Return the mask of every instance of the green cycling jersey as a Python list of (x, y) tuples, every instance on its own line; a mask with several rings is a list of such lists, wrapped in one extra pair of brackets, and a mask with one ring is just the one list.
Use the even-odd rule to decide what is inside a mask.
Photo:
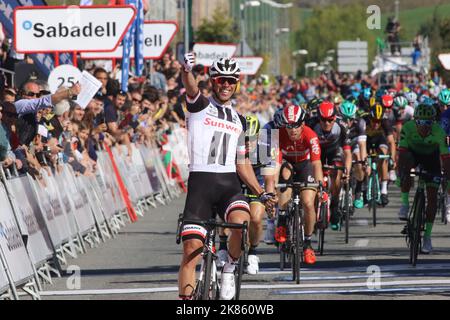
[(444, 131), (437, 123), (433, 123), (431, 130), (428, 136), (422, 137), (418, 132), (416, 124), (414, 120), (410, 120), (404, 124), (401, 131), (400, 138), (399, 147), (408, 149), (414, 152), (414, 153), (426, 155), (431, 154), (437, 150), (439, 150), (441, 156), (449, 154), (449, 151), (446, 142), (446, 135)]

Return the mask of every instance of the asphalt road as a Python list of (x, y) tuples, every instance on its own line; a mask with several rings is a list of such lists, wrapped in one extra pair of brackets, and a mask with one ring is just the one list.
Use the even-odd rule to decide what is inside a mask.
[[(252, 276), (248, 275), (244, 276), (241, 298), (261, 300), (282, 299), (363, 299), (450, 299), (450, 225), (443, 225), (440, 221), (436, 222), (433, 231), (433, 253), (429, 255), (420, 254), (418, 264), (415, 268), (409, 265), (409, 253), (404, 236), (400, 234), (404, 224), (397, 219), (397, 214), (400, 204), (399, 189), (390, 185), (390, 204), (385, 208), (378, 210), (378, 223), (375, 229), (371, 224), (371, 217), (367, 208), (357, 210), (351, 221), (349, 245), (344, 243), (343, 232), (335, 232), (327, 230), (324, 256), (318, 256), (318, 262), (313, 266), (303, 267), (301, 271), (301, 282), (298, 286), (291, 280), (291, 270), (279, 271), (279, 255), (275, 247), (261, 243), (259, 248), (260, 264), (260, 274)], [(162, 206), (149, 211), (135, 223), (124, 227), (116, 238), (106, 242), (74, 260), (69, 260), (69, 266), (81, 269), (81, 277), (76, 280), (71, 272), (60, 278), (54, 278), (54, 285), (45, 285), (42, 299), (90, 299), (113, 300), (142, 299), (161, 299), (170, 300), (177, 299), (177, 273), (181, 256), (181, 247), (175, 244), (176, 220), (184, 205), (184, 195), (167, 206)]]

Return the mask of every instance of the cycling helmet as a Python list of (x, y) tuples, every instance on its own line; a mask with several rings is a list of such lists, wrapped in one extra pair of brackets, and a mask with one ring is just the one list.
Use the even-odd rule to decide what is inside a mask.
[(258, 134), (260, 130), (260, 124), (258, 119), (256, 115), (250, 115), (246, 116), (246, 127), (247, 125), (246, 135), (249, 137), (256, 137)]
[(423, 104), (428, 105), (430, 106), (434, 104), (434, 100), (427, 95), (423, 94), (425, 95), (422, 95), (419, 99), (419, 104)]
[(441, 91), (438, 97), (439, 102), (444, 105), (450, 105), (450, 91), (449, 89), (445, 89)]
[(389, 109), (392, 108), (394, 101), (394, 100), (393, 96), (389, 95), (383, 95), (381, 98), (381, 102), (383, 106), (384, 107)]
[(319, 106), (319, 114), (321, 118), (325, 118), (326, 119), (334, 117), (336, 113), (335, 112), (335, 107), (333, 103), (329, 101), (323, 101)]
[(409, 104), (413, 105), (417, 100), (417, 95), (414, 91), (410, 91), (410, 92), (405, 93), (405, 98), (408, 100)]
[(214, 61), (212, 65), (209, 70), (209, 74), (211, 78), (222, 77), (228, 77), (233, 78), (237, 80), (239, 80), (240, 76), (240, 69), (238, 64), (236, 60), (232, 58), (228, 59), (229, 58), (221, 58), (221, 59)]
[(408, 100), (403, 96), (397, 96), (394, 100), (394, 105), (396, 108), (403, 109), (408, 105)]
[(384, 113), (384, 109), (382, 105), (378, 103), (373, 107), (371, 107), (370, 112), (371, 118), (375, 120), (382, 120)]
[(370, 107), (374, 107), (375, 106), (377, 102), (377, 98), (375, 97), (371, 97), (369, 100), (369, 105)]
[(356, 112), (356, 105), (353, 103), (349, 101), (345, 101), (341, 104), (340, 108), (340, 112), (344, 118), (352, 119), (355, 118)]
[(322, 104), (323, 99), (319, 98), (315, 98), (311, 100), (307, 103), (307, 110), (312, 110), (316, 109), (318, 105), (320, 105), (321, 102)]
[(414, 118), (417, 120), (434, 120), (436, 116), (436, 110), (433, 106), (426, 104), (420, 103), (415, 109), (414, 114)]
[(365, 100), (369, 100), (371, 96), (371, 88), (364, 88), (363, 91), (363, 96)]
[(300, 125), (305, 121), (306, 115), (306, 111), (304, 110), (299, 106), (291, 104), (285, 107), (282, 114), (283, 116), (283, 121), (285, 125)]
[(283, 108), (279, 108), (275, 113), (273, 119), (274, 124), (276, 128), (281, 128), (285, 126), (286, 124), (285, 120), (284, 119), (283, 112)]

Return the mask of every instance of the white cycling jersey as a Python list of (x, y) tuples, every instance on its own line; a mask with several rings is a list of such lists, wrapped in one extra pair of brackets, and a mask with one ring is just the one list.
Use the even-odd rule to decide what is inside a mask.
[(237, 157), (243, 159), (245, 155), (245, 119), (236, 112), (231, 105), (222, 105), (214, 100), (212, 97), (207, 98), (199, 93), (194, 99), (186, 98), (187, 104), (186, 122), (188, 131), (188, 147), (190, 163), (189, 168), (191, 172), (206, 172), (223, 173), (236, 172), (236, 163)]

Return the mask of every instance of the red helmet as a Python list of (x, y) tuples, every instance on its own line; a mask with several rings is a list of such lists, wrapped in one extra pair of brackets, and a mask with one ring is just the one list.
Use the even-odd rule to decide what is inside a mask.
[(394, 102), (394, 98), (390, 95), (383, 95), (381, 99), (382, 101), (382, 105), (386, 108), (392, 108)]
[(291, 104), (285, 107), (284, 106), (283, 113), (284, 123), (288, 126), (297, 126), (301, 125), (304, 121), (306, 116), (306, 111), (301, 108), (302, 107), (295, 105)]
[(336, 113), (335, 111), (335, 107), (333, 103), (329, 101), (323, 101), (319, 106), (319, 114), (321, 118), (325, 118), (326, 119), (334, 117)]

